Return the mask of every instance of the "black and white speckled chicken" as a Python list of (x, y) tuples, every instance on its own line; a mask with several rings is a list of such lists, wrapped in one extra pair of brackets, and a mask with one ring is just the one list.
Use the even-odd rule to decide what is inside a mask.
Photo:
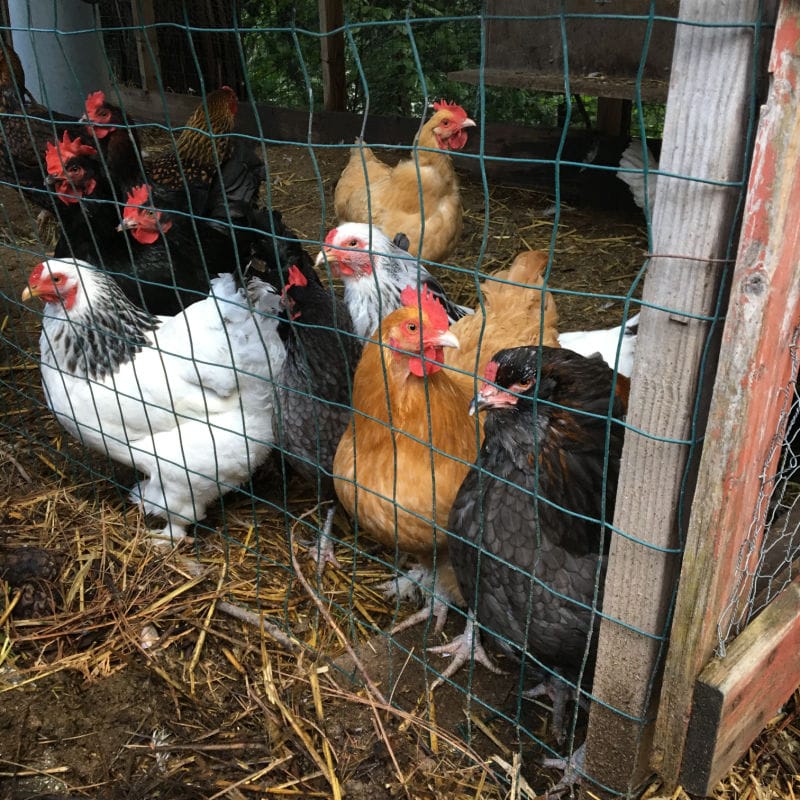
[(252, 280), (246, 290), (237, 287), (232, 275), (221, 275), (212, 281), (211, 294), (173, 317), (155, 317), (130, 303), (108, 275), (82, 262), (52, 259), (34, 268), (22, 299), (38, 296), (45, 304), (40, 341), (42, 381), (47, 404), (62, 426), (85, 446), (140, 471), (145, 477), (131, 490), (131, 500), (167, 523), (158, 535), (180, 540), (187, 526), (204, 517), (210, 503), (247, 480), (270, 452), (272, 440), (273, 378), (285, 359), (285, 349), (277, 334), (278, 296), (270, 285)]
[(449, 514), (450, 556), (471, 615), (465, 633), (447, 645), (432, 650), (454, 658), (444, 675), (451, 675), (472, 656), (491, 668), (491, 662), (481, 645), (476, 624), (498, 650), (531, 667), (534, 675), (547, 677), (532, 694), (549, 693), (554, 700), (553, 727), (561, 731), (568, 686), (575, 690), (591, 682), (596, 644), (597, 616), (601, 601), (595, 586), (601, 586), (610, 536), (603, 523), (612, 520), (622, 444), (627, 380), (618, 378), (617, 388), (612, 383), (612, 372), (599, 356), (588, 358), (568, 350), (546, 347), (534, 347), (521, 347), (497, 352), (485, 369), (485, 379), (470, 410), (485, 411), (484, 440), (476, 465), (465, 478)]
[(286, 360), (277, 382), (278, 412), (275, 416), (275, 440), (292, 467), (316, 490), (320, 503), (331, 503), (317, 545), (309, 551), (321, 571), (327, 562), (339, 566), (330, 536), (336, 505), (332, 472), (335, 453), (351, 415), (350, 402), (353, 376), (362, 348), (362, 342), (353, 333), (350, 316), (345, 305), (320, 280), (307, 254), (288, 267), (282, 298), (287, 319), (278, 327), (287, 349)]

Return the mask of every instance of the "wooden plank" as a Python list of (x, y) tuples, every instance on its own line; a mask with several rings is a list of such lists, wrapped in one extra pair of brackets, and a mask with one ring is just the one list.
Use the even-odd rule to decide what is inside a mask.
[(597, 118), (595, 128), (600, 133), (615, 137), (626, 137), (630, 135), (632, 112), (632, 101), (601, 97), (598, 99)]
[(326, 111), (344, 111), (346, 107), (346, 82), (344, 33), (340, 30), (335, 33), (328, 33), (341, 28), (344, 24), (344, 14), (342, 0), (319, 0), (320, 32), (329, 34), (321, 38), (321, 58), (322, 66), (324, 107)]
[[(713, 383), (714, 331), (697, 316), (714, 315), (724, 263), (736, 234), (738, 188), (660, 176), (654, 211), (654, 248), (646, 278), (630, 402), (614, 520), (615, 527), (640, 541), (613, 536), (602, 605), (605, 617), (600, 623), (597, 665), (592, 690), (600, 702), (591, 704), (587, 742), (586, 774), (614, 791), (631, 792), (652, 773), (648, 760), (652, 735), (653, 704), (658, 695), (659, 675), (678, 563), (680, 512), (691, 496), (687, 440), (696, 439), (703, 428), (702, 409), (693, 425), (692, 414), (703, 406), (697, 397)], [(742, 175), (746, 124), (751, 101), (753, 62), (753, 34), (747, 27), (716, 27), (712, 23), (751, 23), (759, 17), (759, 0), (738, 0), (721, 5), (695, 0), (681, 2), (680, 20), (706, 22), (712, 26), (678, 25), (660, 168), (664, 172), (709, 181), (734, 181)]]
[(141, 86), (142, 90), (155, 90), (159, 87), (158, 78), (160, 70), (159, 50), (156, 29), (150, 26), (155, 23), (155, 16), (153, 0), (132, 0), (131, 9), (140, 74)]
[(798, 655), (800, 651), (800, 577), (798, 577), (732, 642), (724, 659), (716, 658), (701, 673), (694, 690), (694, 707), (687, 737), (686, 751), (680, 780), (686, 791), (706, 796), (734, 762), (743, 754), (775, 713), (790, 697), (800, 682)]
[[(488, 67), (482, 70), (474, 69), (458, 70), (447, 73), (447, 77), (451, 80), (477, 85), (481, 85), (481, 79), (487, 85), (564, 94), (565, 87), (564, 73), (560, 70), (536, 70), (520, 68), (492, 68)], [(570, 92), (579, 94), (610, 98), (633, 100), (637, 98), (637, 86), (634, 73), (626, 76), (610, 76), (602, 73), (581, 75), (570, 75)], [(668, 79), (650, 79), (641, 80), (640, 93), (642, 99), (651, 102), (666, 102), (669, 88)]]
[[(644, 54), (644, 78), (668, 81), (676, 25), (668, 21), (653, 22), (649, 48), (644, 51), (651, 5), (640, 0), (616, 0), (610, 5), (590, 0), (493, 0), (487, 0), (486, 28), (487, 44), (486, 67), (492, 69), (531, 70), (536, 72), (560, 74), (563, 87), (565, 45), (571, 79), (598, 73), (612, 78), (634, 78)], [(655, 0), (653, 16), (676, 17), (679, 5), (678, 0)]]
[(668, 793), (677, 782), (691, 708), (691, 694), (696, 678), (718, 644), (718, 627), (738, 571), (748, 572), (751, 565), (738, 563), (740, 555), (751, 550), (744, 543), (758, 543), (768, 505), (765, 486), (775, 468), (778, 450), (772, 447), (783, 399), (776, 387), (788, 387), (791, 376), (790, 346), (800, 314), (800, 290), (797, 266), (800, 250), (800, 110), (797, 100), (800, 83), (800, 2), (782, 2), (769, 69), (773, 75), (769, 97), (762, 111), (756, 140), (744, 218), (715, 387), (696, 492), (703, 501), (695, 503), (688, 528), (683, 571), (678, 593), (657, 726), (653, 765), (665, 780)]

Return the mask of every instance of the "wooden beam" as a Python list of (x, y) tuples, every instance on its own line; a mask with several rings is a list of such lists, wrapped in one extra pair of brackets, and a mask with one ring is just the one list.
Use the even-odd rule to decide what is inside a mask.
[(326, 35), (321, 38), (321, 60), (322, 64), (324, 108), (328, 111), (344, 111), (346, 107), (346, 81), (344, 33), (340, 30), (335, 33), (328, 33), (341, 28), (344, 24), (343, 0), (319, 0), (320, 32)]
[(631, 100), (625, 100), (600, 97), (598, 100), (596, 130), (600, 133), (615, 137), (630, 137), (630, 131), (632, 115), (632, 104)]
[(800, 577), (796, 577), (731, 644), (724, 659), (716, 658), (704, 669), (695, 686), (693, 711), (687, 737), (686, 751), (680, 781), (686, 791), (704, 796), (709, 795), (718, 781), (747, 749), (775, 713), (790, 697), (798, 685), (797, 664), (800, 645)]
[[(753, 573), (768, 504), (769, 484), (781, 448), (774, 445), (785, 390), (791, 389), (791, 345), (800, 317), (800, 289), (797, 264), (800, 257), (800, 110), (800, 1), (783, 2), (776, 26), (770, 67), (773, 82), (758, 127), (741, 234), (717, 376), (696, 492), (697, 501), (692, 510), (657, 723), (653, 762), (669, 793), (678, 781), (696, 679), (719, 643), (718, 626), (726, 627), (725, 607), (736, 608), (731, 602), (734, 587), (746, 589), (736, 582)], [(795, 682), (800, 681), (800, 659), (794, 665)]]
[(150, 26), (155, 23), (155, 17), (153, 0), (132, 0), (131, 9), (140, 74), (141, 88), (147, 91), (157, 90), (159, 85), (157, 77), (160, 70), (159, 52), (156, 29)]
[(715, 333), (701, 317), (715, 315), (723, 266), (737, 233), (736, 214), (740, 188), (717, 185), (714, 181), (735, 181), (743, 175), (745, 135), (753, 88), (754, 36), (749, 27), (726, 27), (724, 23), (751, 25), (759, 16), (759, 0), (737, 0), (722, 5), (696, 0), (682, 1), (679, 21), (711, 23), (701, 26), (678, 23), (665, 123), (660, 171), (712, 183), (660, 176), (654, 211), (654, 249), (646, 277), (623, 456), (613, 525), (636, 540), (613, 535), (604, 591), (593, 692), (600, 702), (592, 703), (587, 737), (586, 774), (594, 781), (621, 793), (633, 792), (652, 772), (648, 759), (670, 608), (679, 562), (681, 509), (692, 498), (688, 440), (698, 443), (703, 426), (702, 409), (693, 421), (698, 395), (713, 384)]

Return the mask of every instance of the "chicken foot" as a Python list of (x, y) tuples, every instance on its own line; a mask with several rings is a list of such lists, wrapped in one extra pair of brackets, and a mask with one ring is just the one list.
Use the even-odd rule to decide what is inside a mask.
[(423, 590), (430, 592), (430, 596), (421, 609), (393, 627), (391, 633), (396, 634), (428, 619), (432, 614), (435, 619), (434, 634), (440, 634), (445, 624), (449, 607), (448, 602), (451, 598), (449, 593), (440, 581), (438, 575), (432, 580), (431, 571), (420, 565), (413, 568), (405, 575), (399, 576), (379, 586), (387, 599), (393, 598), (406, 599)]
[(452, 657), (452, 661), (432, 685), (431, 690), (436, 688), (453, 675), (466, 663), (473, 659), (484, 666), (495, 674), (503, 674), (502, 670), (493, 663), (480, 642), (480, 633), (476, 623), (474, 613), (470, 610), (464, 632), (447, 644), (429, 648), (427, 652), (447, 657)]
[(581, 782), (582, 772), (585, 760), (585, 742), (571, 754), (570, 759), (558, 758), (544, 758), (541, 766), (563, 770), (562, 779), (543, 795), (550, 800), (561, 797), (566, 791), (571, 789)]
[(316, 541), (308, 547), (308, 556), (316, 563), (317, 573), (320, 576), (324, 570), (327, 563), (329, 563), (337, 569), (343, 569), (335, 554), (333, 540), (331, 535), (336, 508), (335, 502), (327, 513), (323, 527)]

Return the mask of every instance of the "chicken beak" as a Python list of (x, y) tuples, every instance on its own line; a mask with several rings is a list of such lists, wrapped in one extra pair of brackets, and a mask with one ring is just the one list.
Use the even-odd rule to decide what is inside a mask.
[(121, 222), (116, 229), (117, 232), (121, 232), (125, 230), (132, 229), (138, 227), (138, 223), (132, 216), (127, 218), (123, 218)]
[(477, 127), (476, 122), (470, 118), (467, 118), (461, 123), (460, 128), (462, 129), (470, 127)]
[(28, 285), (24, 289), (21, 295), (21, 301), (25, 302), (29, 301), (38, 295), (37, 289), (32, 287)]
[(327, 261), (328, 266), (335, 277), (340, 277), (340, 264), (337, 251), (333, 248), (327, 247), (323, 247), (317, 256), (315, 262), (315, 267), (323, 267)]
[(479, 390), (477, 396), (472, 399), (469, 406), (469, 415), (472, 416), (493, 406), (493, 399), (497, 394), (497, 390), (492, 386), (483, 385)]
[(442, 347), (451, 347), (455, 349), (459, 349), (460, 343), (457, 337), (453, 333), (448, 330), (438, 334), (430, 340), (430, 344)]

